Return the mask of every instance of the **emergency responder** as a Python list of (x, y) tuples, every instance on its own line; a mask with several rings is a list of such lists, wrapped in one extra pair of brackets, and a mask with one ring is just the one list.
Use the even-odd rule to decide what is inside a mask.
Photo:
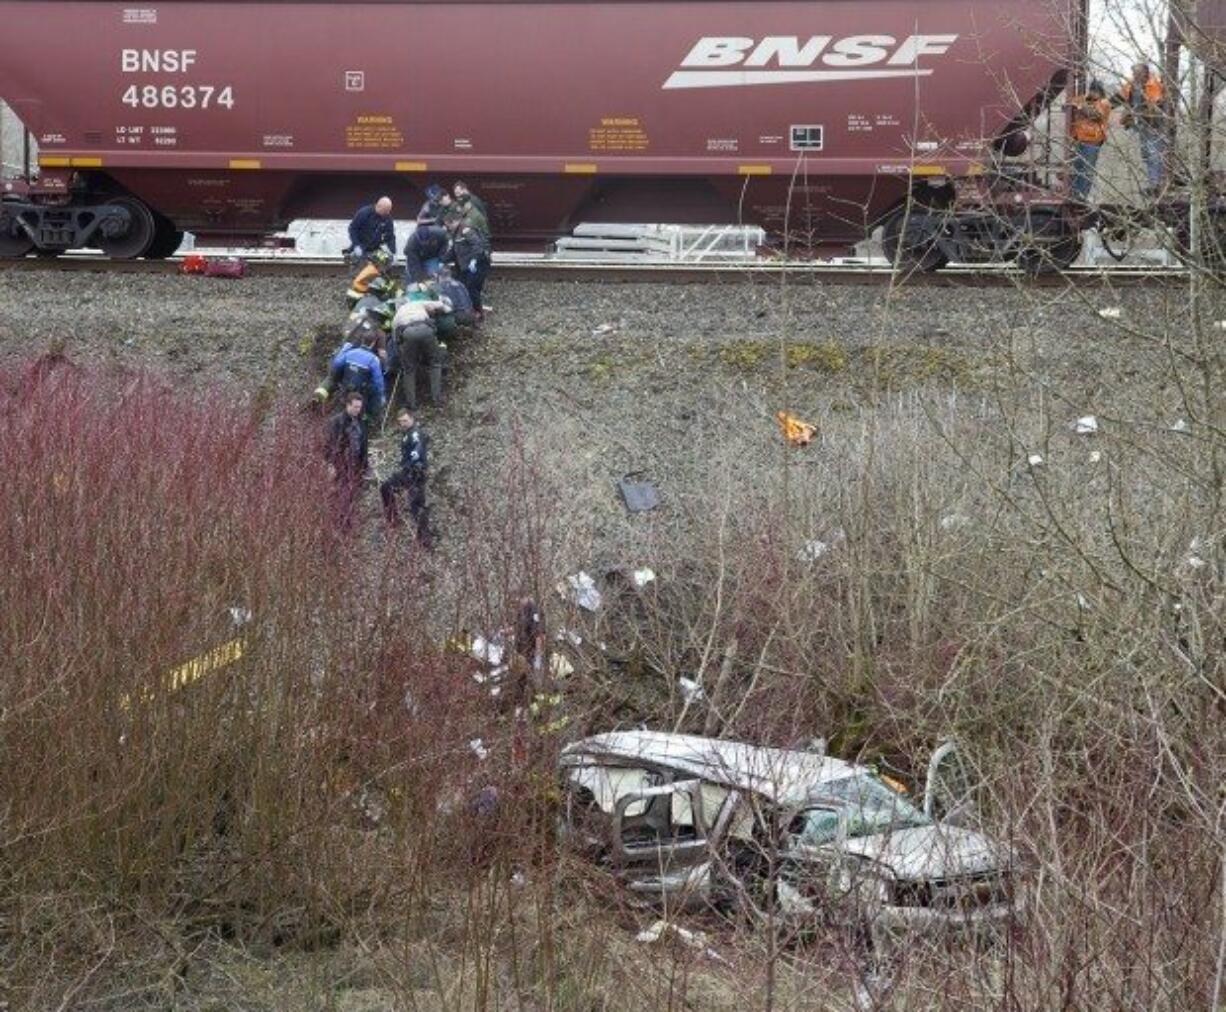
[(331, 389), (339, 389), (347, 395), (352, 390), (363, 395), (369, 416), (373, 417), (381, 411), (385, 397), (385, 388), (382, 363), (375, 350), (377, 339), (377, 326), (362, 329), (359, 343), (346, 342), (331, 360), (328, 381), (315, 390), (315, 397), (321, 401), (326, 401)]
[(418, 219), (417, 226), (409, 238), (404, 251), (406, 259), (406, 272), (410, 280), (416, 282), (424, 281), (436, 272), (450, 251), (451, 241), (447, 230), (437, 223), (437, 219), (431, 216), (423, 216)]
[(443, 350), (438, 341), (435, 317), (450, 310), (450, 304), (419, 292), (410, 294), (409, 299), (400, 306), (393, 320), (393, 335), (398, 347), (398, 355), (403, 381), (405, 403), (411, 410), (417, 408), (417, 384), (419, 367), (427, 368), (431, 400), (437, 407), (443, 403), (442, 383)]
[(465, 226), (471, 227), (477, 231), (489, 242), (491, 235), (488, 221), (475, 204), (468, 202), (461, 204), (457, 202), (452, 206), (456, 209), (451, 219), (451, 226), (453, 232), (458, 228)]
[(1133, 65), (1131, 78), (1123, 82), (1112, 101), (1112, 105), (1122, 105), (1126, 109), (1122, 122), (1125, 128), (1136, 130), (1146, 174), (1145, 196), (1155, 197), (1161, 190), (1165, 172), (1165, 159), (1168, 141), (1166, 129), (1167, 96), (1164, 84), (1145, 62)]
[(438, 336), (445, 340), (450, 338), (460, 326), (471, 327), (475, 321), (475, 315), (470, 297), (464, 285), (455, 278), (450, 267), (443, 265), (434, 279), (434, 285), (440, 297), (451, 304), (451, 312), (436, 318)]
[(333, 483), (332, 503), (337, 524), (345, 531), (352, 527), (356, 504), (368, 465), (368, 444), (366, 428), (363, 418), (364, 401), (361, 392), (352, 389), (345, 396), (343, 408), (329, 419), (326, 428), (325, 455)]
[(453, 195), (456, 204), (461, 207), (471, 205), (488, 224), (489, 215), (486, 203), (479, 197), (471, 192), (466, 183), (462, 181), (456, 181), (453, 186)]
[(441, 220), (444, 213), (443, 196), (446, 195), (446, 190), (438, 184), (429, 184), (425, 190), (425, 201), (418, 212), (418, 221), (423, 217), (428, 217), (436, 220)]
[[(387, 335), (379, 320), (369, 314), (354, 312), (347, 321), (343, 332), (344, 342), (338, 354), (349, 348), (369, 348), (384, 366), (384, 371), (390, 371)], [(313, 398), (321, 405), (326, 404), (336, 389), (342, 374), (333, 372), (330, 364), (328, 373), (313, 392)], [(390, 318), (386, 324), (390, 330)]]
[(1093, 186), (1098, 158), (1107, 136), (1111, 107), (1102, 84), (1094, 79), (1089, 85), (1085, 94), (1074, 98), (1071, 103), (1071, 122), (1070, 127), (1074, 146), (1070, 191), (1073, 198), (1082, 202), (1088, 198)]
[(425, 493), (428, 463), (428, 439), (417, 426), (415, 417), (409, 409), (402, 409), (396, 417), (400, 436), (400, 467), (379, 485), (385, 518), (390, 526), (397, 527), (402, 523), (398, 498), (403, 497), (414, 525), (417, 539), (424, 547), (429, 547), (430, 539)]
[(491, 262), (491, 251), (489, 239), (470, 224), (459, 222), (452, 239), (454, 261), (461, 281), (469, 294), (476, 320), (480, 321), (484, 315), (482, 293)]
[(346, 293), (347, 302), (352, 310), (356, 302), (368, 294), (378, 294), (382, 297), (387, 297), (389, 290), (394, 286), (384, 273), (394, 260), (394, 252), (380, 247), (366, 255), (365, 262)]
[(348, 228), (350, 246), (341, 252), (360, 260), (381, 247), (385, 247), (394, 256), (396, 245), (394, 222), (392, 218), (393, 203), (389, 197), (383, 196), (372, 205), (365, 205), (357, 211)]

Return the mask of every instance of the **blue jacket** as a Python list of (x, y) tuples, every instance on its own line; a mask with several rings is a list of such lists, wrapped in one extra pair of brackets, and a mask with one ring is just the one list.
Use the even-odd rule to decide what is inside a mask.
[(472, 301), (466, 288), (461, 282), (453, 278), (440, 279), (437, 285), (440, 295), (448, 299), (451, 303), (453, 312), (459, 316), (472, 313), (473, 309)]
[(446, 229), (440, 226), (423, 224), (418, 226), (410, 236), (404, 250), (407, 271), (411, 280), (418, 281), (425, 279), (428, 275), (424, 265), (431, 260), (441, 261), (445, 259), (450, 247), (450, 238)]
[(361, 346), (345, 343), (332, 359), (330, 370), (333, 377), (340, 387), (359, 390), (367, 399), (366, 409), (369, 414), (381, 410), (386, 395), (381, 361), (373, 352)]
[(350, 243), (368, 253), (384, 245), (394, 254), (396, 249), (396, 242), (393, 218), (380, 216), (372, 205), (366, 205), (359, 209), (350, 223), (348, 231)]

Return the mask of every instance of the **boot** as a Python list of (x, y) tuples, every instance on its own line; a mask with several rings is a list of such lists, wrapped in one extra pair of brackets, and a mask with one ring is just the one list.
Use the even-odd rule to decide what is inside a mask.
[(443, 404), (442, 373), (442, 363), (436, 363), (431, 366), (429, 374), (430, 394), (432, 403), (437, 407), (441, 408)]
[(418, 369), (417, 364), (402, 366), (401, 372), (403, 401), (406, 408), (413, 412), (417, 411), (417, 387)]

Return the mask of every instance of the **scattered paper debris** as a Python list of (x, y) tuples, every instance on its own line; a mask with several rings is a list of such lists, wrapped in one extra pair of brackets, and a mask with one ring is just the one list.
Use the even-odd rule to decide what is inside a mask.
[(602, 606), (602, 596), (591, 576), (583, 570), (576, 574), (568, 577), (557, 585), (558, 592), (561, 596), (587, 611), (595, 612)]
[(469, 652), (474, 659), (496, 666), (501, 665), (505, 651), (505, 646), (500, 634), (488, 639), (482, 636), (478, 636), (473, 639)]
[(1080, 610), (1084, 611), (1088, 611), (1092, 610), (1092, 605), (1088, 599), (1080, 592), (1076, 594), (1076, 602)]
[(487, 684), (498, 685), (508, 670), (508, 665), (499, 665), (486, 672), (478, 672), (473, 674), (473, 680), (478, 684)]
[(228, 614), (232, 623), (236, 628), (244, 626), (252, 620), (253, 614), (249, 609), (239, 606), (233, 606), (228, 609)]
[(683, 698), (685, 702), (691, 704), (705, 699), (705, 693), (701, 685), (698, 681), (684, 677), (679, 677), (678, 684)]
[(1185, 419), (1180, 418), (1168, 428), (1170, 431), (1180, 433), (1188, 433), (1192, 430), (1189, 424)]
[(828, 543), (819, 539), (807, 540), (797, 556), (798, 561), (811, 563), (817, 561), (829, 552), (831, 545)]
[(846, 536), (845, 531), (839, 527), (826, 536), (826, 540), (815, 538), (806, 541), (796, 556), (798, 561), (810, 563), (818, 560), (824, 556), (837, 545), (845, 540)]
[(1077, 419), (1073, 426), (1075, 434), (1082, 435), (1089, 435), (1096, 434), (1099, 430), (1099, 424), (1096, 416), (1088, 415)]
[(565, 656), (557, 653), (551, 653), (549, 660), (549, 668), (551, 675), (555, 678), (564, 678), (573, 673), (574, 667)]
[(1226, 320), (1216, 320), (1213, 325), (1216, 330), (1222, 331), (1226, 331)]
[(1101, 451), (1096, 450), (1089, 453), (1089, 463), (1096, 464), (1102, 461), (1102, 455)]
[(1105, 307), (1098, 310), (1098, 315), (1104, 319), (1118, 319), (1122, 316), (1122, 311), (1120, 307)]
[(479, 760), (483, 761), (489, 757), (489, 751), (485, 746), (481, 738), (476, 738), (469, 741), (469, 747)]
[(633, 571), (632, 576), (632, 581), (635, 587), (640, 590), (656, 580), (656, 575), (652, 569), (646, 567)]
[(594, 328), (591, 332), (591, 337), (601, 337), (615, 332), (617, 328), (613, 323), (603, 323)]
[(1188, 554), (1185, 559), (1185, 565), (1190, 569), (1195, 571), (1204, 567), (1208, 564), (1204, 556), (1208, 547), (1204, 539), (1199, 536), (1195, 536), (1191, 541), (1189, 545)]
[(1033, 468), (1044, 466), (1044, 458), (1039, 454), (1035, 453), (1029, 455), (1027, 459), (1028, 465)]
[(971, 522), (970, 517), (962, 513), (955, 512), (946, 515), (940, 518), (939, 523), (940, 528), (944, 531), (950, 532), (958, 530), (968, 526)]
[(783, 435), (790, 445), (798, 447), (809, 446), (816, 433), (816, 427), (783, 411), (778, 411), (775, 417)]
[(726, 962), (722, 956), (708, 945), (708, 937), (705, 932), (679, 927), (665, 920), (658, 920), (648, 928), (638, 933), (636, 941), (646, 944), (654, 944), (666, 937), (674, 938), (690, 948), (715, 961)]
[(555, 636), (556, 642), (565, 642), (577, 649), (583, 642), (582, 636), (566, 628), (561, 628)]

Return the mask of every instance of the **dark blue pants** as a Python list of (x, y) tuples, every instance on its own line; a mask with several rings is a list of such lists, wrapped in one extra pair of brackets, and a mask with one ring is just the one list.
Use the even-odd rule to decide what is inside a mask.
[(482, 293), (491, 263), (488, 255), (475, 260), (475, 270), (469, 271), (466, 265), (461, 276), (464, 285), (469, 294), (475, 312), (479, 313), (483, 312)]

